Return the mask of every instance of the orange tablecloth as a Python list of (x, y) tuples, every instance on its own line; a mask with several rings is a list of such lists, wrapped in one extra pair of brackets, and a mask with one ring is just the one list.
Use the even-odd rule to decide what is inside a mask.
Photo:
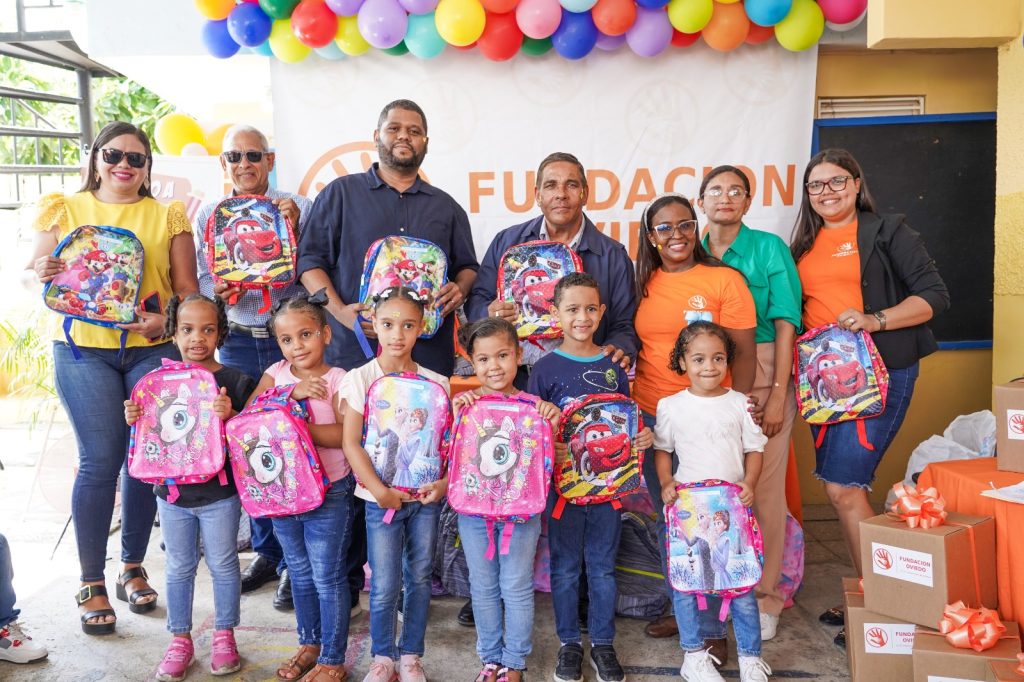
[(946, 500), (948, 509), (962, 513), (994, 517), (995, 521), (999, 612), (1004, 619), (1018, 621), (1024, 618), (1024, 506), (979, 495), (981, 491), (990, 489), (990, 482), (999, 488), (1024, 482), (1024, 473), (997, 471), (995, 458), (982, 458), (930, 464), (921, 474), (917, 487), (936, 487)]

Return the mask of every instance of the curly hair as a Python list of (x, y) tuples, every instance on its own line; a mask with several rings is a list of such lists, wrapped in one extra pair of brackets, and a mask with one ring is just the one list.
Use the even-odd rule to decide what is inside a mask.
[(166, 319), (164, 333), (164, 338), (170, 338), (176, 335), (180, 311), (185, 305), (195, 302), (201, 302), (212, 306), (216, 309), (218, 330), (217, 347), (222, 347), (225, 342), (229, 332), (225, 303), (218, 297), (212, 298), (197, 293), (189, 295), (182, 299), (177, 296), (172, 296), (166, 307), (165, 313)]
[(461, 327), (459, 331), (459, 340), (468, 355), (472, 357), (474, 344), (477, 339), (486, 338), (505, 334), (514, 346), (518, 346), (518, 337), (515, 327), (508, 321), (502, 318), (488, 317), (479, 320), (465, 327)]
[(275, 302), (271, 309), (270, 317), (267, 324), (270, 331), (274, 333), (276, 318), (283, 313), (292, 312), (304, 313), (316, 321), (319, 327), (325, 327), (328, 323), (326, 309), (328, 299), (325, 288), (311, 295), (307, 293), (300, 293), (295, 296)]
[(669, 365), (670, 369), (680, 375), (685, 374), (685, 355), (694, 339), (703, 334), (707, 334), (719, 338), (724, 344), (727, 357), (727, 362), (730, 366), (734, 359), (736, 351), (735, 343), (726, 330), (715, 323), (704, 321), (696, 321), (689, 324), (680, 331), (670, 356)]

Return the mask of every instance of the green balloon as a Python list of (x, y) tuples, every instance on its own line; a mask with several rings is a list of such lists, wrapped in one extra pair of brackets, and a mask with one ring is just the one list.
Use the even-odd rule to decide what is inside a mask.
[(290, 17), (299, 0), (259, 0), (259, 5), (264, 12), (273, 19), (286, 19)]
[(403, 41), (392, 47), (383, 49), (383, 52), (390, 55), (399, 56), (407, 54), (409, 50), (405, 43), (404, 39)]
[(521, 47), (521, 52), (531, 56), (537, 56), (542, 55), (552, 49), (552, 42), (550, 38), (536, 39), (525, 37)]

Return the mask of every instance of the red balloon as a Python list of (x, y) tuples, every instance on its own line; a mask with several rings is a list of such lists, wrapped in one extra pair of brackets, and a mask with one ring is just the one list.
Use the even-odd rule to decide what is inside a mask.
[(683, 33), (673, 28), (673, 34), (671, 40), (671, 44), (676, 47), (687, 47), (698, 41), (701, 35), (701, 32), (693, 33)]
[(599, 31), (610, 36), (617, 36), (625, 34), (632, 26), (636, 20), (637, 12), (636, 4), (631, 0), (598, 0), (591, 11), (592, 18)]
[[(474, 41), (474, 42), (468, 45), (463, 46), (459, 46), (451, 45), (456, 49), (464, 51), (470, 51), (477, 47), (478, 41)], [(486, 25), (485, 28), (486, 31)]]
[(498, 62), (510, 59), (517, 54), (522, 44), (524, 35), (517, 23), (515, 13), (509, 12), (498, 14), (487, 12), (485, 29), (477, 42), (482, 54), (490, 60)]
[(311, 48), (325, 47), (334, 40), (338, 30), (338, 18), (327, 6), (323, 0), (302, 0), (295, 8), (291, 16), (291, 24), (292, 30), (299, 42)]
[(487, 20), (489, 23), (491, 14), (497, 15), (512, 12), (520, 0), (481, 0), (481, 3), (489, 16)]
[(754, 45), (763, 43), (774, 37), (774, 26), (761, 26), (751, 21), (749, 31), (745, 43)]

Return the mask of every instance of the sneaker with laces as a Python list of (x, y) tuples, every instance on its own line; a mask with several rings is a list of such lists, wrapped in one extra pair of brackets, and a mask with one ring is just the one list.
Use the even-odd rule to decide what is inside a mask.
[(400, 682), (428, 682), (423, 669), (420, 656), (413, 654), (402, 654), (399, 666), (399, 678)]
[(724, 682), (724, 679), (715, 667), (714, 662), (718, 660), (706, 650), (692, 652), (685, 652), (683, 665), (680, 670), (680, 676), (688, 682)]
[(762, 612), (759, 616), (760, 623), (761, 637), (762, 641), (768, 641), (772, 639), (776, 636), (780, 618), (776, 615)]
[(475, 681), (476, 682), (496, 682), (499, 665), (494, 663), (486, 663), (482, 668)]
[(597, 682), (622, 682), (625, 678), (624, 672), (618, 660), (613, 646), (609, 645), (592, 645), (590, 653), (591, 664), (597, 674)]
[(36, 642), (32, 638), (25, 634), (18, 622), (12, 622), (0, 628), (0, 661), (6, 661), (21, 664), (41, 660), (47, 657), (48, 652), (45, 646)]
[(232, 629), (215, 630), (213, 637), (210, 664), (211, 673), (216, 676), (227, 675), (238, 671), (241, 667), (241, 663)]
[(739, 662), (740, 682), (767, 682), (772, 672), (770, 668), (760, 657), (752, 656), (739, 656)]
[(364, 677), (363, 682), (393, 682), (399, 678), (396, 669), (394, 660), (387, 656), (377, 655), (374, 658), (367, 675)]
[(158, 667), (155, 679), (161, 682), (180, 682), (186, 677), (189, 666), (194, 662), (194, 645), (191, 638), (174, 636), (161, 662)]
[(582, 670), (583, 658), (583, 649), (581, 644), (575, 643), (563, 644), (558, 653), (556, 668), (553, 679), (557, 682), (582, 682), (583, 678)]

